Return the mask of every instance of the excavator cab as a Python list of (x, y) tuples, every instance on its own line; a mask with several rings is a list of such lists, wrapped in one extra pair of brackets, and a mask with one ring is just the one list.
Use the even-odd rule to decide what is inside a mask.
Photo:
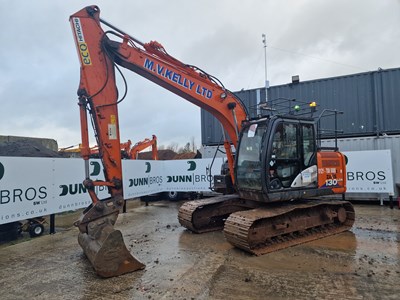
[[(326, 155), (317, 147), (316, 130), (316, 122), (310, 118), (296, 118), (273, 116), (251, 121), (244, 125), (239, 141), (238, 150), (236, 154), (236, 167), (235, 171), (237, 191), (242, 198), (267, 202), (287, 200), (307, 196), (328, 194), (332, 191), (318, 186), (318, 172), (317, 157)], [(342, 164), (341, 157), (338, 156), (338, 164)]]

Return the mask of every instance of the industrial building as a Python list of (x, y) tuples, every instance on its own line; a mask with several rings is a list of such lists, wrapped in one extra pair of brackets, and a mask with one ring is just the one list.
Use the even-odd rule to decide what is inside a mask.
[[(279, 99), (294, 99), (304, 102), (310, 102), (315, 101), (319, 106), (318, 110), (333, 109), (343, 112), (338, 119), (338, 147), (343, 151), (379, 150), (390, 149), (392, 156), (392, 164), (394, 184), (400, 183), (400, 167), (398, 161), (400, 154), (400, 119), (397, 114), (400, 109), (399, 99), (400, 95), (400, 67), (386, 70), (381, 69), (374, 71), (335, 77), (312, 80), (302, 82), (298, 76), (293, 76), (291, 83), (268, 87), (268, 98), (266, 98), (266, 88), (261, 88), (234, 92), (247, 107), (252, 117), (263, 113), (259, 108), (266, 100), (273, 101)], [(210, 146), (216, 146), (222, 142), (222, 133), (221, 124), (210, 114), (202, 109), (201, 117), (202, 145), (210, 152)], [(328, 139), (324, 139), (321, 144), (328, 145), (332, 142)], [(333, 124), (327, 124), (329, 128)], [(329, 119), (328, 123), (334, 121)]]

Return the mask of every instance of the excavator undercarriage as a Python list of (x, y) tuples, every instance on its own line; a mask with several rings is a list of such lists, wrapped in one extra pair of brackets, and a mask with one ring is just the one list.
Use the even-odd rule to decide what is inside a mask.
[(301, 199), (292, 201), (268, 204), (240, 199), (237, 195), (230, 195), (213, 198), (205, 201), (193, 201), (187, 202), (180, 208), (178, 216), (180, 224), (194, 232), (199, 233), (223, 229), (225, 237), (231, 244), (255, 255), (261, 255), (349, 230), (354, 222), (355, 213), (352, 204), (346, 201), (322, 201)]
[(214, 197), (208, 199), (196, 200), (187, 202), (182, 205), (179, 210), (178, 217), (180, 224), (185, 227), (196, 233), (202, 233), (221, 230), (224, 228), (224, 223), (231, 213), (246, 210), (258, 207), (259, 203), (252, 201), (242, 199), (236, 194), (231, 195), (227, 195)]

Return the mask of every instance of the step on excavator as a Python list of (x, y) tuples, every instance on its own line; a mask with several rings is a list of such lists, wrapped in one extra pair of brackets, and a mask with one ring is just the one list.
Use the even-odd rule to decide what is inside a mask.
[[(235, 246), (248, 252), (258, 255), (295, 245), (350, 229), (354, 221), (354, 209), (349, 202), (336, 200), (329, 201), (322, 197), (343, 194), (346, 189), (346, 179), (345, 156), (336, 148), (320, 148), (318, 140), (318, 124), (321, 118), (316, 116), (316, 105), (311, 101), (309, 113), (301, 113), (302, 102), (292, 109), (291, 103), (282, 105), (289, 108), (285, 113), (281, 111), (278, 104), (264, 103), (264, 113), (252, 119), (244, 104), (216, 78), (197, 67), (184, 63), (169, 55), (163, 46), (155, 41), (144, 43), (100, 18), (100, 9), (96, 6), (88, 6), (72, 15), (70, 21), (81, 66), (78, 94), (80, 112), (82, 143), (81, 153), (85, 163), (86, 177), (84, 183), (93, 202), (85, 211), (75, 225), (79, 228), (78, 241), (99, 276), (110, 277), (142, 269), (146, 267), (131, 255), (124, 243), (122, 233), (113, 228), (123, 204), (122, 179), (118, 105), (126, 97), (126, 91), (119, 99), (115, 78), (116, 69), (123, 77), (120, 66), (136, 73), (209, 112), (218, 119), (223, 128), (224, 144), (229, 169), (224, 176), (227, 189), (233, 193), (202, 200), (185, 202), (179, 210), (178, 217), (180, 224), (194, 232), (199, 233), (223, 229), (226, 239)], [(101, 160), (104, 167), (105, 181), (92, 181), (89, 176), (88, 160), (90, 156), (88, 129), (89, 116), (93, 126)], [(99, 185), (108, 187), (110, 198), (99, 200), (93, 189)]]

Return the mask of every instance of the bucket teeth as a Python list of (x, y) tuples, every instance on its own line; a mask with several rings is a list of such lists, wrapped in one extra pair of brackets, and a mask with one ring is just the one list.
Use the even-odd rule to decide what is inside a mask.
[(112, 228), (112, 226), (104, 227), (100, 236), (95, 239), (87, 234), (85, 233), (80, 233), (78, 237), (78, 241), (84, 251), (85, 254), (91, 263), (97, 274), (102, 277), (112, 277), (139, 270), (144, 269), (145, 265), (140, 262), (133, 257), (128, 250), (125, 245), (121, 232)]
[(112, 277), (139, 270), (144, 269), (145, 265), (138, 261), (131, 255), (124, 242), (121, 231), (113, 229), (119, 213), (118, 198), (109, 198), (88, 207), (84, 212), (79, 221), (76, 222), (76, 225), (79, 229), (78, 242), (98, 275), (102, 277)]

